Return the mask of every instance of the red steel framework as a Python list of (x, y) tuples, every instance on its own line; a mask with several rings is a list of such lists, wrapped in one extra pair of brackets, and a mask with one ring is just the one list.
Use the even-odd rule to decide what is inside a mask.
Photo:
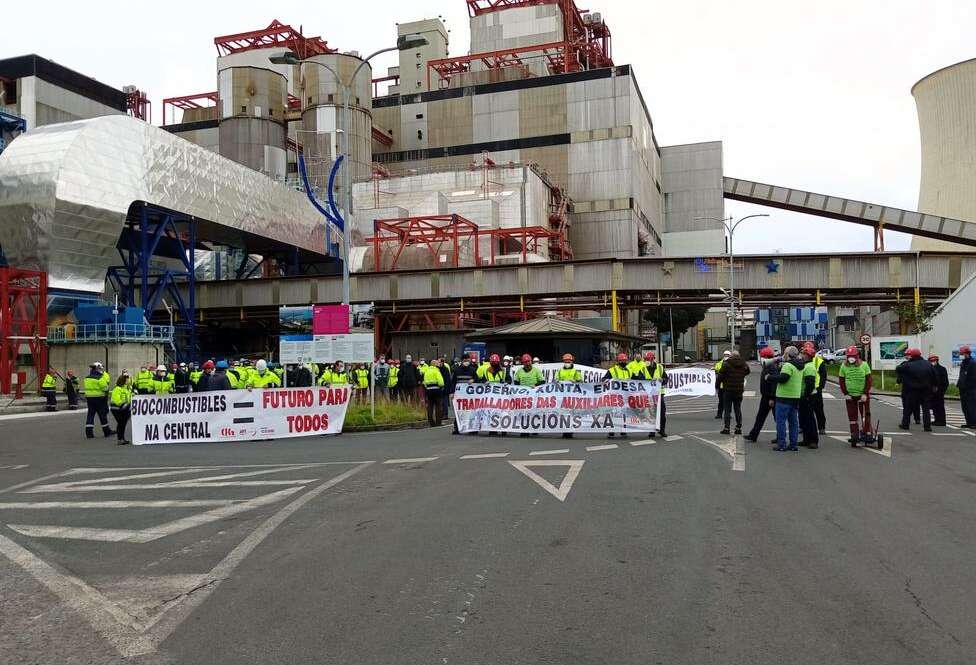
[(298, 30), (277, 20), (273, 20), (269, 26), (263, 29), (215, 37), (214, 43), (220, 55), (224, 56), (237, 53), (273, 47), (283, 47), (295, 52), (300, 59), (304, 59), (316, 55), (338, 52), (330, 47), (321, 37), (306, 37), (302, 34), (301, 25)]
[[(491, 229), (480, 229), (477, 224), (459, 215), (445, 215), (423, 216), (374, 220), (374, 236), (364, 239), (374, 247), (374, 270), (378, 272), (385, 270), (392, 271), (397, 269), (398, 262), (407, 246), (426, 246), (438, 267), (461, 267), (461, 241), (472, 240), (474, 266), (482, 265), (479, 240), (488, 238), (490, 249), (487, 265), (495, 265), (498, 255), (521, 255), (521, 263), (528, 263), (528, 254), (548, 255), (551, 260), (558, 261), (572, 258), (564, 226), (558, 230), (540, 226)], [(441, 266), (436, 260), (446, 242), (451, 250), (449, 265)], [(389, 266), (383, 266), (384, 248), (394, 252)]]
[(525, 76), (529, 76), (525, 61), (529, 58), (546, 58), (549, 74), (567, 73), (613, 66), (610, 28), (604, 23), (584, 20), (584, 16), (587, 12), (579, 10), (574, 0), (466, 0), (470, 15), (475, 16), (513, 8), (549, 5), (558, 5), (563, 17), (563, 41), (532, 45), (509, 49), (473, 54), (466, 56), (433, 60), (428, 63), (428, 89), (431, 89), (431, 71), (436, 72), (441, 80), (448, 80), (453, 76), (471, 71), (472, 63), (479, 62), (489, 69), (508, 67), (522, 68)]
[(17, 358), (22, 347), (26, 345), (34, 361), (34, 365), (39, 375), (47, 370), (47, 273), (9, 267), (0, 267), (0, 394), (11, 393), (13, 375), (18, 365)]
[[(164, 99), (162, 103), (163, 113), (163, 125), (171, 124), (175, 123), (175, 109), (182, 110), (212, 108), (216, 106), (218, 102), (218, 95), (217, 91), (208, 92), (169, 98)], [(167, 123), (167, 109), (169, 108), (172, 114), (173, 123)], [(212, 102), (212, 104), (206, 104), (202, 102)]]
[(126, 94), (126, 110), (131, 116), (151, 123), (151, 102), (145, 93), (137, 89)]

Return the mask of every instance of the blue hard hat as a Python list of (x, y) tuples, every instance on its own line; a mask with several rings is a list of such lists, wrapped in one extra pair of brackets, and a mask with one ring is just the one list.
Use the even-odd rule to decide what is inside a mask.
[(221, 369), (228, 369), (229, 366), (226, 360), (221, 360), (216, 363), (216, 368)]

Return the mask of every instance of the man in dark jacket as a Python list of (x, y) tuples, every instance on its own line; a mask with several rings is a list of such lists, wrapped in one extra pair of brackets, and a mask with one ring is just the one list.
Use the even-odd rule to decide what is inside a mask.
[(201, 378), (199, 383), (201, 387), (200, 391), (232, 390), (233, 387), (227, 373), (229, 366), (226, 360), (221, 360), (215, 364), (211, 361), (207, 361), (204, 365), (204, 374)]
[(819, 448), (819, 428), (815, 410), (817, 384), (818, 380), (818, 368), (815, 361), (817, 357), (815, 348), (811, 343), (807, 343), (802, 350), (800, 357), (803, 363), (802, 393), (798, 407), (799, 408), (798, 417), (802, 438), (801, 445), (814, 449)]
[(969, 429), (976, 429), (976, 365), (971, 356), (971, 347), (963, 344), (960, 348), (961, 363), (957, 383), (960, 394), (961, 407), (966, 421), (965, 427)]
[(909, 430), (909, 417), (920, 407), (924, 431), (931, 431), (931, 424), (929, 408), (929, 402), (936, 386), (936, 374), (931, 365), (922, 358), (921, 350), (917, 348), (910, 348), (906, 354), (909, 359), (896, 368), (899, 382), (902, 384), (903, 408), (902, 420), (899, 426), (902, 430)]
[(932, 424), (935, 426), (946, 426), (945, 395), (949, 385), (949, 381), (947, 369), (939, 363), (940, 360), (938, 356), (933, 354), (928, 359), (935, 373), (936, 379), (935, 389), (932, 396), (930, 404), (932, 413)]
[(413, 361), (412, 356), (408, 354), (403, 359), (398, 376), (398, 389), (403, 401), (413, 402), (417, 401), (417, 391), (420, 380), (419, 371)]
[(174, 392), (181, 394), (190, 392), (190, 383), (189, 372), (186, 363), (180, 363), (174, 374)]
[[(442, 356), (438, 367), (444, 380), (444, 386), (441, 396), (441, 413), (444, 418), (449, 418), (450, 406), (452, 402), (452, 397), (455, 391), (455, 376), (449, 360), (446, 356)], [(456, 418), (455, 420), (455, 429), (456, 427)]]
[(774, 350), (767, 346), (760, 351), (760, 357), (762, 364), (762, 370), (760, 380), (760, 403), (754, 424), (749, 434), (743, 438), (752, 442), (757, 442), (762, 428), (774, 405), (776, 384), (769, 380), (770, 374), (778, 371)]
[(732, 351), (728, 358), (723, 360), (721, 368), (718, 373), (718, 384), (722, 386), (724, 427), (721, 434), (730, 434), (731, 415), (734, 409), (736, 423), (735, 434), (742, 434), (742, 419), (741, 406), (745, 387), (746, 377), (751, 371), (746, 361), (742, 359), (738, 351)]

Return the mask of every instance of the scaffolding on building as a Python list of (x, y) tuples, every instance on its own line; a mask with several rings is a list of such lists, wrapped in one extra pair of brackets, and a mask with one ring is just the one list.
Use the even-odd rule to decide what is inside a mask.
[(277, 20), (273, 20), (266, 28), (262, 29), (215, 37), (214, 42), (220, 56), (225, 56), (238, 53), (261, 49), (280, 47), (294, 52), (301, 60), (316, 55), (335, 53), (337, 49), (330, 48), (321, 37), (307, 37), (303, 35), (301, 25), (297, 30), (290, 25), (284, 24)]
[[(215, 108), (218, 103), (218, 95), (217, 91), (208, 92), (168, 98), (163, 99), (162, 104), (162, 108), (163, 116), (162, 125), (165, 126), (176, 123), (175, 114), (176, 109), (184, 111), (189, 110)], [(171, 112), (172, 122), (167, 122), (168, 115), (167, 112), (168, 108)]]
[[(0, 267), (0, 394), (9, 394), (14, 384), (17, 367), (31, 363), (39, 375), (47, 370), (47, 273), (8, 267)], [(31, 360), (22, 363), (19, 358), (26, 348)], [(19, 376), (17, 382), (22, 383)]]
[(452, 77), (472, 71), (472, 65), (476, 63), (488, 69), (515, 68), (522, 71), (521, 77), (531, 76), (531, 69), (526, 65), (527, 60), (545, 59), (549, 75), (567, 73), (613, 66), (610, 29), (599, 14), (581, 11), (573, 0), (466, 0), (471, 17), (516, 8), (549, 5), (559, 6), (563, 21), (563, 41), (529, 45), (462, 56), (431, 60), (428, 64), (427, 79), (428, 89), (432, 89), (432, 71), (446, 86)]

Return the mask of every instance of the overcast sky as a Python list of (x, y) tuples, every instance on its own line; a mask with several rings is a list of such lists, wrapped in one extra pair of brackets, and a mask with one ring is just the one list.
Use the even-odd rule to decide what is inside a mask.
[[(661, 145), (713, 140), (723, 140), (726, 175), (913, 209), (917, 204), (919, 169), (918, 128), (911, 88), (918, 79), (941, 67), (976, 56), (971, 34), (976, 22), (976, 3), (971, 0), (824, 0), (815, 3), (762, 0), (734, 3), (723, 0), (595, 0), (579, 7), (601, 12), (612, 30), (615, 63), (633, 64)], [(273, 19), (303, 27), (306, 35), (322, 35), (333, 47), (367, 53), (394, 43), (397, 23), (442, 15), (451, 31), (451, 54), (467, 54), (469, 42), (465, 0), (376, 0), (275, 3), (241, 0), (232, 3), (171, 0), (164, 2), (56, 2), (18, 5), (17, 24), (33, 28), (2, 31), (0, 58), (34, 52), (117, 87), (132, 83), (149, 92), (154, 104), (154, 120), (159, 123), (161, 98), (216, 89), (214, 36), (264, 27)], [(728, 214), (770, 213), (771, 219), (746, 222), (735, 235), (737, 252), (872, 250), (871, 228), (727, 202)], [(888, 249), (908, 248), (909, 237), (889, 233)], [(392, 55), (373, 69), (378, 72), (395, 63)]]

